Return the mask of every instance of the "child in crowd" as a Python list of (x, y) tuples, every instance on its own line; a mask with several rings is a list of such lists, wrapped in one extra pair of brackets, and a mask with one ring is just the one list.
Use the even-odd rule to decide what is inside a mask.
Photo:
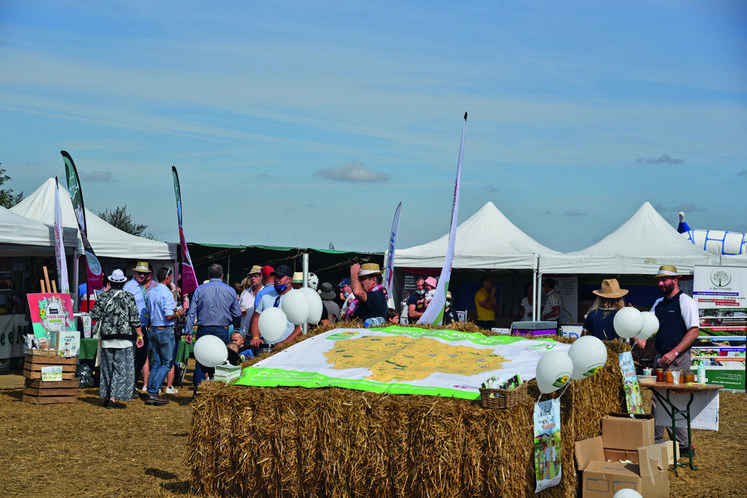
[(239, 365), (246, 360), (253, 358), (253, 354), (250, 348), (245, 346), (245, 337), (239, 332), (234, 332), (231, 336), (231, 342), (227, 344), (228, 354), (228, 361), (233, 365)]

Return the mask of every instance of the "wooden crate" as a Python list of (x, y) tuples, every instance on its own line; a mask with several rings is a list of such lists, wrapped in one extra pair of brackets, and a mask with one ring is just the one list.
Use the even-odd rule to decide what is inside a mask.
[[(77, 401), (77, 397), (79, 389), (79, 380), (75, 379), (75, 371), (77, 363), (77, 357), (66, 358), (58, 355), (52, 351), (48, 352), (32, 350), (25, 358), (24, 367), (25, 384), (22, 399), (22, 401), (38, 404), (69, 403)], [(42, 381), (42, 367), (62, 366), (62, 381)]]
[(79, 380), (45, 381), (38, 379), (30, 379), (26, 378), (22, 399), (23, 401), (35, 404), (46, 404), (67, 403), (76, 402), (79, 389)]

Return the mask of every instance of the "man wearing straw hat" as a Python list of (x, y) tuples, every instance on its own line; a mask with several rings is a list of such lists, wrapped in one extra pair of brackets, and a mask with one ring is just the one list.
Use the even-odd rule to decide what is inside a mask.
[(133, 278), (124, 285), (123, 290), (130, 292), (134, 297), (140, 315), (141, 323), (141, 330), (143, 331), (144, 347), (137, 349), (135, 353), (135, 385), (137, 385), (137, 380), (142, 369), (143, 379), (143, 393), (147, 393), (147, 387), (150, 370), (148, 358), (150, 348), (148, 331), (149, 323), (149, 317), (145, 299), (148, 291), (154, 288), (157, 284), (152, 278), (152, 271), (147, 261), (139, 261), (135, 267)]
[(352, 319), (357, 319), (364, 321), (369, 318), (381, 317), (385, 319), (387, 315), (387, 299), (383, 287), (379, 281), (382, 271), (377, 263), (365, 263), (362, 265), (355, 263), (351, 268), (351, 288), (355, 299), (351, 302), (346, 311)]
[[(691, 356), (690, 349), (692, 344), (699, 334), (699, 317), (697, 305), (693, 299), (681, 291), (678, 286), (679, 275), (675, 266), (669, 265), (663, 265), (654, 277), (663, 296), (656, 301), (650, 311), (655, 314), (659, 322), (659, 330), (655, 337), (656, 358), (654, 362), (657, 367), (685, 372), (689, 371), (691, 367)], [(680, 456), (688, 456), (690, 449), (685, 446), (688, 440), (686, 427), (677, 427), (677, 437), (680, 447)], [(655, 439), (663, 439), (663, 426), (655, 426)], [(646, 341), (637, 340), (639, 347), (644, 348)], [(653, 403), (652, 412), (657, 408)]]

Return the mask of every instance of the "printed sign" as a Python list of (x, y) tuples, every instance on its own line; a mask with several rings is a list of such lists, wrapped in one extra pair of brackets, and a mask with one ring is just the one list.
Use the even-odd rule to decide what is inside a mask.
[(50, 332), (59, 332), (69, 330), (75, 330), (75, 324), (71, 298), (69, 294), (62, 294), (47, 293), (43, 294), (28, 294), (27, 298), (29, 305), (29, 311), (35, 337), (40, 340), (50, 342)]
[(561, 470), (561, 442), (560, 419), (560, 398), (535, 403), (534, 408), (534, 455), (536, 479), (536, 493), (560, 483), (562, 475)]
[(631, 351), (619, 353), (619, 363), (623, 378), (623, 386), (626, 398), (626, 402), (628, 413), (635, 414), (645, 414), (643, 406), (641, 394), (632, 353)]
[(41, 369), (41, 381), (62, 381), (63, 366), (42, 366)]

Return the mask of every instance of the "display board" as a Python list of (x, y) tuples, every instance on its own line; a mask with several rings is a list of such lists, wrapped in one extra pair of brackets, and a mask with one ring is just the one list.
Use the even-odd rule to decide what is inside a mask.
[(33, 327), (34, 336), (40, 340), (50, 341), (50, 333), (76, 329), (71, 297), (69, 294), (53, 293), (41, 293), (37, 294), (28, 294), (29, 311)]
[(746, 386), (745, 357), (747, 338), (747, 268), (711, 266), (696, 266), (694, 270), (693, 296), (698, 306), (700, 322), (700, 335), (692, 347), (692, 363), (694, 369), (701, 364), (705, 366), (708, 384), (721, 384), (727, 389), (744, 391)]

